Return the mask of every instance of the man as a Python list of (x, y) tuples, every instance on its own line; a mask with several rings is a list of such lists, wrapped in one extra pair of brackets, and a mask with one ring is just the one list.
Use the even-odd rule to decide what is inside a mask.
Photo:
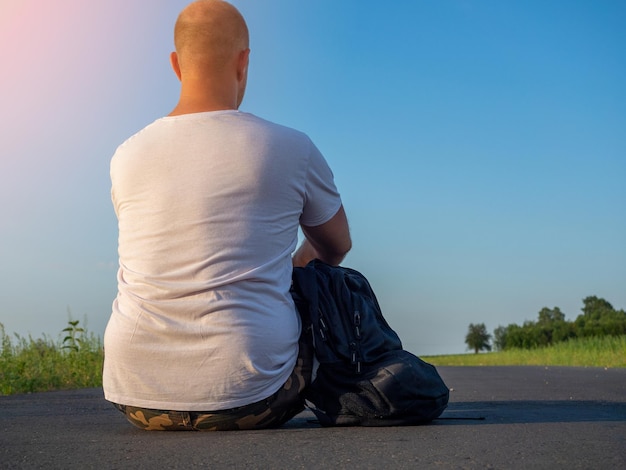
[[(248, 31), (243, 17), (231, 4), (218, 0), (199, 0), (184, 8), (176, 23), (171, 64), (181, 83), (180, 99), (173, 111), (122, 143), (111, 160), (112, 198), (119, 225), (119, 250), (118, 293), (105, 334), (105, 360), (103, 378), (105, 396), (135, 425), (144, 429), (189, 430), (254, 429), (281, 425), (303, 409), (302, 391), (310, 381), (312, 358), (311, 340), (289, 294), (292, 266), (303, 266), (316, 257), (331, 264), (339, 264), (352, 246), (345, 213), (328, 164), (306, 135), (239, 111), (246, 87), (249, 54)], [(306, 239), (293, 256), (300, 226)]]

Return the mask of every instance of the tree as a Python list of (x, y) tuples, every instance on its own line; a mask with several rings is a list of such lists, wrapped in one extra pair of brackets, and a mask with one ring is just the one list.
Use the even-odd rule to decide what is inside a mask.
[(570, 336), (570, 332), (571, 328), (568, 328), (568, 324), (565, 319), (565, 315), (558, 306), (551, 309), (545, 307), (540, 310), (537, 323), (529, 329), (533, 332), (533, 336), (536, 346), (547, 346), (566, 339)]
[(508, 327), (498, 326), (494, 331), (493, 340), (494, 338), (494, 346), (497, 351), (502, 351), (506, 349), (508, 344), (507, 341), (508, 331)]
[(613, 312), (614, 310), (613, 306), (609, 302), (602, 298), (598, 298), (597, 296), (589, 296), (582, 300), (584, 305), (582, 309), (584, 317), (590, 319), (599, 319), (604, 315), (609, 312)]
[(484, 350), (491, 351), (491, 343), (490, 345), (491, 335), (487, 331), (487, 329), (484, 323), (479, 324), (470, 324), (468, 330), (465, 341), (469, 349), (473, 349), (477, 355), (479, 351)]
[(545, 307), (541, 309), (538, 315), (538, 323), (545, 325), (554, 325), (552, 324), (565, 321), (565, 316), (558, 306), (551, 309)]
[(583, 299), (583, 303), (582, 314), (577, 317), (574, 324), (575, 334), (579, 337), (587, 337), (613, 335), (621, 335), (626, 334), (626, 313), (622, 310), (615, 310), (611, 304), (603, 298), (599, 298), (595, 296), (590, 296)]

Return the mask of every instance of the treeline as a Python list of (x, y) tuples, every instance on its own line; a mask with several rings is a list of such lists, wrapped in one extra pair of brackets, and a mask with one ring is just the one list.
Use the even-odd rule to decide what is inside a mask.
[(493, 345), (496, 350), (505, 350), (515, 348), (529, 349), (546, 346), (573, 338), (579, 338), (626, 335), (626, 312), (622, 310), (616, 310), (606, 299), (590, 296), (583, 299), (582, 313), (573, 321), (566, 320), (564, 313), (557, 307), (551, 308), (544, 308), (539, 312), (537, 321), (526, 321), (523, 325), (511, 324), (505, 327), (500, 326), (494, 330), (493, 339)]

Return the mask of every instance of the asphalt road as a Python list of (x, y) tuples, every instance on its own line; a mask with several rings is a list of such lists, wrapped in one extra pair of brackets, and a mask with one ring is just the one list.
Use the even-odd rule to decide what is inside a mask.
[(425, 426), (381, 428), (320, 428), (311, 412), (304, 412), (281, 428), (273, 430), (206, 433), (143, 432), (129, 425), (122, 415), (103, 399), (101, 388), (0, 397), (0, 468), (92, 469), (196, 468), (257, 468), (262, 469), (303, 468), (363, 469), (482, 468), (513, 469), (626, 469), (626, 369), (538, 367), (440, 367), (440, 373), (451, 390), (450, 404), (440, 420)]

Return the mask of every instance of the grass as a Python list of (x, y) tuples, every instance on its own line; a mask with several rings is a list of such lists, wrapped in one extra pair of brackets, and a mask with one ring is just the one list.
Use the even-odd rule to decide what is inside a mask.
[(490, 353), (431, 356), (423, 356), (424, 360), (436, 366), (493, 366), (516, 365), (561, 366), (604, 367), (609, 368), (626, 367), (626, 336), (607, 336), (576, 339), (558, 343), (548, 347), (532, 349), (514, 349)]
[[(56, 341), (46, 337), (42, 339), (25, 338), (18, 335), (11, 337), (5, 333), (4, 326), (0, 322), (0, 395), (5, 395), (102, 386), (103, 347), (100, 339), (77, 325), (79, 321), (70, 321), (68, 327), (63, 330), (65, 337)], [(432, 356), (423, 356), (424, 360), (436, 366), (493, 366), (516, 365), (605, 367), (609, 368), (626, 367), (626, 336), (614, 337), (605, 337), (577, 339), (564, 342), (545, 348), (526, 350), (517, 349), (491, 353)]]
[(78, 326), (78, 321), (70, 321), (68, 327), (63, 330), (65, 339), (55, 341), (48, 337), (41, 339), (25, 338), (15, 334), (13, 338), (5, 333), (4, 327), (0, 322), (0, 395), (5, 395), (102, 386), (101, 374), (103, 359), (103, 347), (100, 339)]

